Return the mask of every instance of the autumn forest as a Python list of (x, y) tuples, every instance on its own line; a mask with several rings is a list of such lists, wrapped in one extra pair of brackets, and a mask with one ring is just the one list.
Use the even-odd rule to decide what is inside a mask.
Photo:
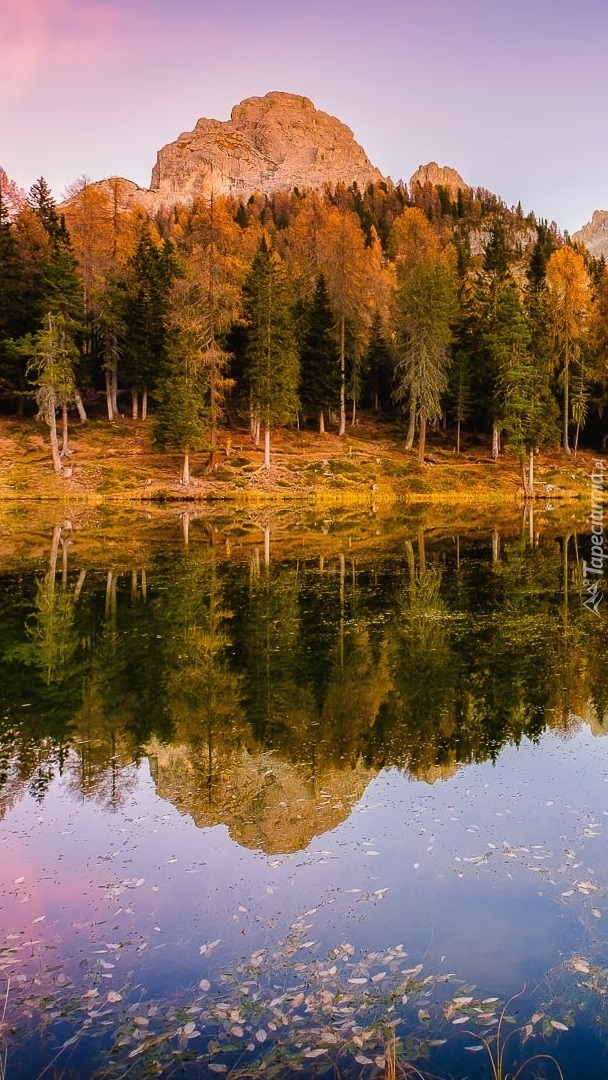
[(580, 444), (603, 450), (608, 436), (603, 417), (608, 397), (608, 273), (606, 266), (560, 234), (557, 226), (505, 204), (486, 190), (393, 186), (389, 183), (277, 193), (241, 201), (226, 196), (202, 198), (151, 217), (138, 208), (125, 210), (119, 179), (98, 186), (79, 180), (59, 207), (42, 178), (24, 195), (0, 169), (0, 390), (3, 411), (47, 422), (54, 472), (62, 473), (72, 409), (84, 420), (89, 409), (111, 421), (127, 413), (138, 422), (150, 419), (157, 445), (181, 454), (181, 481), (190, 483), (190, 455), (208, 453), (211, 467), (221, 438), (236, 427), (247, 427), (270, 469), (272, 432), (289, 425), (344, 434), (363, 412), (402, 420), (404, 452), (415, 450), (424, 465), (428, 428), (439, 426), (453, 434), (454, 453), (460, 455), (467, 431), (486, 438), (494, 459), (506, 451), (520, 461), (524, 491), (533, 490), (535, 451), (552, 446), (575, 454)]

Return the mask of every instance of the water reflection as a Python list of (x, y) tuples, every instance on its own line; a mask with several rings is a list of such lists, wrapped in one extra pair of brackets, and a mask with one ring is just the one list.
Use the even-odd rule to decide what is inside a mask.
[(81, 560), (78, 535), (66, 521), (53, 528), (47, 564), (38, 574), (4, 575), (0, 635), (3, 655), (2, 716), (0, 731), (0, 810), (3, 814), (27, 790), (42, 802), (51, 779), (61, 773), (70, 790), (111, 810), (121, 806), (134, 786), (138, 762), (147, 757), (158, 793), (201, 826), (224, 823), (239, 844), (271, 853), (297, 851), (345, 818), (377, 772), (390, 765), (432, 783), (468, 764), (496, 758), (505, 745), (538, 738), (547, 726), (567, 735), (584, 719), (603, 734), (608, 702), (604, 624), (582, 608), (581, 542), (577, 534), (542, 535), (529, 509), (520, 534), (507, 535), (494, 528), (474, 536), (456, 534), (436, 540), (420, 531), (363, 547), (286, 555), (264, 522), (259, 543), (232, 555), (215, 530), (194, 529), (188, 514), (182, 515), (180, 545), (164, 544), (142, 564), (130, 566), (115, 543), (94, 563)]

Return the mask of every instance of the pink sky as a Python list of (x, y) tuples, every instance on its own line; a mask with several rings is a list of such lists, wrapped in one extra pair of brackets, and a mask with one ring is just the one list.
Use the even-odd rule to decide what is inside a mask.
[(317, 106), (347, 122), (376, 165), (394, 179), (408, 179), (419, 164), (432, 160), (455, 167), (472, 185), (482, 185), (572, 231), (589, 219), (594, 209), (608, 207), (608, 141), (606, 131), (604, 44), (608, 36), (608, 9), (597, 0), (582, 0), (575, 6), (560, 0), (512, 0), (508, 7), (493, 0), (387, 0), (382, 4), (311, 1), (293, 6), (273, 0), (234, 0), (228, 5), (195, 0), (0, 0), (2, 33), (0, 43), (0, 164), (24, 188), (44, 174), (57, 196), (80, 174), (94, 179), (120, 174), (147, 186), (157, 150), (205, 115), (225, 120), (236, 101), (275, 89), (307, 94)]

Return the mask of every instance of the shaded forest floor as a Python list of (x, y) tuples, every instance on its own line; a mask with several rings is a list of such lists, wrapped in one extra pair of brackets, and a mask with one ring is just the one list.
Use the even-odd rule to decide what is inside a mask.
[[(492, 462), (488, 437), (464, 436), (461, 455), (456, 456), (452, 432), (432, 431), (427, 441), (427, 464), (420, 468), (416, 454), (403, 451), (405, 430), (395, 422), (365, 417), (341, 439), (333, 431), (321, 436), (311, 429), (280, 431), (273, 436), (271, 471), (263, 470), (263, 449), (254, 447), (246, 429), (221, 432), (215, 467), (209, 471), (209, 454), (191, 456), (191, 483), (187, 488), (179, 482), (181, 456), (160, 451), (153, 443), (151, 422), (94, 420), (70, 425), (70, 455), (64, 459), (65, 471), (60, 477), (52, 472), (47, 427), (30, 419), (0, 418), (0, 498), (11, 501), (44, 500), (124, 503), (177, 500), (226, 500), (237, 504), (289, 502), (343, 506), (394, 503), (516, 503), (521, 500), (520, 465), (508, 452)], [(583, 450), (574, 459), (559, 452), (538, 455), (534, 493), (545, 502), (588, 497), (594, 455)]]

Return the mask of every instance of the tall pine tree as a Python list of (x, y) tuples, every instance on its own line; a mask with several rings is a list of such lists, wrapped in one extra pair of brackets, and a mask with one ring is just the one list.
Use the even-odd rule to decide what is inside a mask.
[(270, 469), (271, 430), (295, 418), (298, 405), (299, 362), (291, 307), (283, 265), (278, 255), (270, 250), (266, 238), (263, 237), (244, 287), (244, 304), (247, 327), (246, 361), (252, 416), (264, 432), (264, 467)]
[(321, 273), (317, 279), (316, 287), (312, 299), (305, 309), (303, 335), (300, 356), (301, 365), (300, 398), (303, 410), (317, 413), (320, 433), (325, 431), (325, 411), (338, 411), (340, 395), (340, 380), (339, 357), (334, 334), (335, 322), (324, 277)]

